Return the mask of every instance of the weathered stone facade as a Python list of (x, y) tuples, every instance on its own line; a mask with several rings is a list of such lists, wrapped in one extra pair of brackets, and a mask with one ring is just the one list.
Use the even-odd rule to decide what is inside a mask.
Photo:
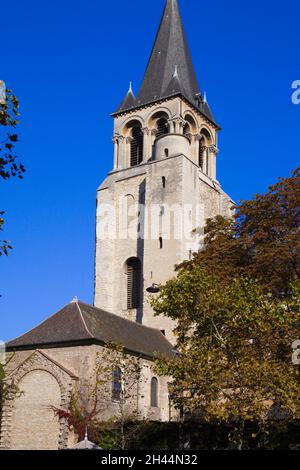
[[(216, 178), (217, 140), (218, 128), (180, 97), (175, 97), (164, 101), (116, 115), (114, 129), (115, 165), (113, 170), (98, 190), (97, 203), (97, 224), (95, 278), (95, 305), (130, 319), (166, 332), (168, 339), (174, 340), (172, 333), (174, 325), (170, 319), (153, 316), (146, 290), (152, 283), (161, 284), (174, 276), (174, 267), (189, 257), (202, 246), (202, 231), (206, 220), (220, 214), (227, 216), (231, 215), (232, 201), (224, 192)], [(126, 261), (133, 257), (138, 258), (142, 266), (142, 280), (143, 301), (140, 309), (128, 311), (127, 304)], [(144, 142), (143, 162), (138, 166), (130, 167), (130, 133), (134, 122), (139, 122), (143, 130)], [(169, 133), (156, 139), (157, 123), (163, 116), (169, 122)], [(156, 230), (151, 216), (155, 207), (162, 208), (161, 223)], [(127, 209), (130, 233), (126, 233), (122, 216)], [(113, 208), (116, 217), (108, 222), (106, 208)], [(190, 223), (190, 232), (177, 237), (178, 227), (184, 229)], [(173, 208), (185, 218), (179, 224), (175, 217), (172, 218)], [(135, 208), (135, 213), (128, 208), (128, 199)], [(191, 232), (197, 228), (199, 233), (191, 237)], [(183, 134), (186, 124), (189, 129), (189, 134)], [(108, 231), (103, 235), (103, 228), (106, 223)], [(189, 210), (191, 221), (185, 221)], [(203, 163), (202, 167), (198, 166), (200, 157)], [(163, 239), (163, 247), (159, 244)]]
[[(84, 394), (88, 387), (95, 379), (95, 366), (97, 357), (103, 355), (104, 348), (97, 345), (91, 345), (16, 352), (8, 372), (20, 390), (20, 395), (12, 401), (7, 401), (5, 405), (2, 420), (0, 443), (0, 450), (53, 450), (70, 448), (77, 440), (73, 432), (69, 430), (65, 418), (59, 420), (55, 415), (53, 408), (68, 410), (71, 397)], [(151, 407), (150, 397), (151, 379), (156, 376), (153, 370), (153, 361), (140, 358), (141, 377), (134, 383), (124, 407), (126, 417), (137, 416), (141, 419), (159, 420), (167, 421), (173, 412), (169, 407), (167, 378), (158, 378), (158, 406)], [(99, 411), (99, 420), (104, 421), (117, 417), (121, 406), (113, 400), (111, 393), (111, 382), (107, 382), (107, 398)]]
[[(14, 400), (5, 402), (2, 418), (0, 449), (29, 450), (54, 450), (67, 448), (69, 431), (65, 420), (58, 421), (49, 407), (54, 406), (68, 409), (72, 392), (73, 392), (77, 377), (65, 368), (54, 361), (44, 352), (36, 350), (22, 354), (17, 354), (15, 360), (10, 364), (11, 366), (19, 364), (12, 372), (12, 379), (19, 390), (20, 395)], [(22, 362), (23, 357), (27, 358)]]

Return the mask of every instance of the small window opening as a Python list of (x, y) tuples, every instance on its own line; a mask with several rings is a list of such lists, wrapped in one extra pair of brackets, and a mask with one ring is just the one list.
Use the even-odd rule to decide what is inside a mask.
[(158, 379), (154, 377), (153, 377), (151, 381), (151, 407), (156, 408), (158, 407)]
[(161, 236), (159, 239), (159, 245), (160, 249), (163, 249), (163, 239)]
[(122, 373), (120, 368), (118, 367), (113, 371), (112, 382), (112, 397), (113, 401), (117, 401), (119, 402), (121, 401), (122, 393), (122, 385), (121, 381), (122, 377), (121, 378)]

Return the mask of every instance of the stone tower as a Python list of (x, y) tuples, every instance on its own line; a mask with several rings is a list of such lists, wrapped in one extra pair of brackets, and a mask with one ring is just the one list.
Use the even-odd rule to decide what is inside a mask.
[(221, 188), (216, 175), (216, 166), (218, 150), (218, 133), (220, 129), (213, 116), (205, 96), (201, 94), (193, 66), (180, 15), (177, 0), (167, 0), (160, 26), (140, 90), (135, 97), (131, 85), (125, 98), (114, 114), (114, 167), (98, 190), (95, 271), (95, 306), (162, 331), (172, 340), (172, 330), (174, 325), (170, 319), (154, 316), (150, 306), (147, 290), (150, 286), (163, 283), (175, 275), (174, 268), (182, 261), (191, 257), (192, 253), (201, 248), (202, 238), (201, 230), (204, 226), (205, 220), (218, 214), (231, 215), (231, 201)]

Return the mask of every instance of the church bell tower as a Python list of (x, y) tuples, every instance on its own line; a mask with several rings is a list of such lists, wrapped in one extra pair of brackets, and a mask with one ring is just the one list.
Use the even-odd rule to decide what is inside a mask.
[(167, 0), (154, 45), (140, 90), (135, 97), (131, 85), (123, 101), (113, 114), (114, 124), (114, 167), (97, 191), (97, 218), (95, 272), (95, 306), (126, 318), (160, 330), (172, 341), (173, 322), (167, 318), (154, 316), (149, 301), (149, 287), (158, 285), (175, 276), (174, 267), (188, 258), (202, 246), (202, 231), (206, 220), (219, 214), (230, 215), (232, 202), (222, 189), (217, 179), (218, 134), (220, 128), (213, 116), (205, 95), (201, 93), (192, 62), (180, 14), (177, 0)]

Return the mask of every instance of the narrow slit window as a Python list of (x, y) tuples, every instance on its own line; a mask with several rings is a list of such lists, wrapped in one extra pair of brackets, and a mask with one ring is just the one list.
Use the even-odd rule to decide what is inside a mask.
[(156, 408), (158, 407), (158, 379), (155, 377), (153, 377), (151, 381), (151, 407)]
[(112, 375), (112, 397), (113, 401), (117, 401), (119, 402), (121, 401), (122, 393), (122, 382), (121, 384), (122, 377), (122, 373), (120, 368), (115, 368)]

